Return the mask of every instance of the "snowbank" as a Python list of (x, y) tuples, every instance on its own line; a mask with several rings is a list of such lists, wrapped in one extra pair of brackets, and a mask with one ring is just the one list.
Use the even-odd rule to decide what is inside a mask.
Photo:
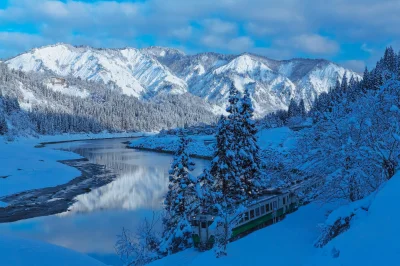
[(56, 160), (78, 159), (80, 156), (74, 153), (55, 150), (48, 148), (34, 148), (35, 143), (30, 140), (21, 140), (8, 143), (0, 140), (0, 177), (0, 197), (28, 190), (59, 185), (67, 182), (80, 175), (80, 171), (60, 163)]
[[(261, 149), (274, 149), (287, 150), (293, 148), (295, 144), (295, 139), (293, 131), (286, 127), (281, 128), (263, 129), (258, 134), (258, 142)], [(143, 149), (173, 153), (177, 150), (178, 146), (179, 137), (173, 135), (161, 136), (156, 135), (145, 138), (134, 140), (130, 143), (130, 147), (134, 148)], [(203, 157), (212, 157), (215, 143), (215, 136), (211, 135), (197, 135), (195, 136), (188, 136), (193, 140), (189, 145), (189, 152), (192, 156)]]
[[(327, 244), (323, 249), (319, 257), (316, 257), (312, 265), (361, 265), (365, 266), (382, 265), (388, 266), (393, 265), (399, 265), (400, 255), (400, 247), (399, 243), (400, 229), (400, 214), (398, 211), (398, 192), (400, 189), (400, 172), (388, 181), (380, 191), (378, 191), (370, 206), (366, 215), (353, 218), (350, 229), (337, 237)], [(333, 247), (340, 252), (338, 258), (332, 258), (331, 253)]]
[(96, 139), (117, 138), (126, 138), (133, 137), (150, 136), (156, 133), (148, 132), (129, 132), (115, 133), (104, 132), (100, 133), (92, 134), (93, 133), (72, 134), (48, 135), (42, 135), (37, 138), (30, 138), (32, 139), (23, 138), (20, 140), (25, 141), (31, 141), (32, 143), (53, 142), (67, 141), (84, 140)]
[[(129, 146), (133, 148), (151, 150), (171, 153), (175, 153), (179, 146), (179, 137), (175, 136), (167, 135), (169, 136), (153, 136), (145, 138), (138, 139), (131, 142)], [(214, 149), (215, 137), (210, 135), (201, 135), (197, 136), (188, 136), (192, 140), (189, 144), (188, 148), (188, 152), (193, 156), (208, 158), (212, 157)]]
[(16, 238), (8, 236), (0, 235), (0, 264), (3, 265), (24, 266), (28, 265), (37, 266), (51, 266), (55, 265), (64, 266), (68, 266), (72, 265), (77, 266), (99, 266), (104, 264), (90, 257), (74, 251), (61, 247), (41, 242)]

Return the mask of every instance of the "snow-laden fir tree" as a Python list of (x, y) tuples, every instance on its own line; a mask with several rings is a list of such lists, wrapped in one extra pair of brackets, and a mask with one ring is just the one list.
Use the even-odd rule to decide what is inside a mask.
[(241, 170), (240, 174), (242, 181), (243, 188), (245, 191), (247, 198), (256, 198), (261, 190), (261, 169), (260, 171), (261, 162), (259, 156), (259, 147), (257, 143), (257, 128), (253, 119), (253, 115), (254, 111), (248, 89), (245, 89), (244, 95), (240, 102), (239, 112), (241, 121), (239, 130), (237, 136), (239, 148), (238, 155), (239, 166)]
[(217, 196), (219, 201), (225, 201), (229, 206), (242, 199), (241, 184), (238, 172), (238, 167), (236, 164), (236, 156), (235, 152), (231, 150), (231, 142), (233, 138), (228, 126), (230, 122), (225, 116), (221, 116), (217, 127), (215, 151), (212, 162), (211, 160), (210, 172), (215, 181), (213, 189)]
[(168, 191), (164, 202), (165, 216), (163, 219), (163, 230), (162, 241), (160, 245), (160, 250), (162, 254), (172, 254), (190, 247), (192, 246), (191, 227), (189, 220), (195, 208), (196, 190), (195, 192), (196, 179), (189, 173), (194, 169), (194, 164), (191, 159), (187, 150), (189, 142), (189, 140), (182, 136), (180, 139), (180, 144), (175, 156), (169, 172), (169, 182)]
[(204, 170), (202, 174), (198, 176), (196, 186), (197, 197), (200, 202), (199, 203), (199, 209), (200, 213), (209, 213), (213, 211), (212, 209), (213, 205), (216, 201), (216, 195), (214, 192), (214, 178), (211, 174), (209, 170), (210, 169), (204, 169)]
[(301, 99), (298, 106), (299, 109), (299, 113), (302, 118), (304, 118), (306, 116), (307, 112), (306, 112), (304, 99)]
[(292, 98), (290, 101), (288, 108), (288, 114), (289, 118), (298, 116), (299, 114), (298, 106), (295, 100)]
[(4, 114), (0, 113), (0, 135), (3, 135), (7, 133), (8, 132), (8, 128), (6, 120)]

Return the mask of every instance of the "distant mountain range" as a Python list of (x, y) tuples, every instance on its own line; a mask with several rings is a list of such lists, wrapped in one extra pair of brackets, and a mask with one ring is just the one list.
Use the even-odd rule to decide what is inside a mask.
[(353, 76), (358, 79), (362, 79), (360, 75), (329, 61), (321, 59), (295, 59), (279, 61), (253, 54), (227, 55), (215, 53), (202, 53), (194, 55), (188, 55), (176, 49), (160, 47), (150, 47), (142, 49), (129, 48), (115, 49), (99, 49), (86, 46), (73, 46), (66, 44), (58, 44), (34, 49), (5, 61), (7, 65), (11, 68), (29, 72), (49, 72), (57, 78), (71, 76), (91, 81), (96, 81), (113, 84), (115, 88), (120, 88), (123, 94), (130, 95), (143, 100), (150, 100), (159, 94), (180, 94), (189, 93), (204, 99), (211, 104), (214, 113), (221, 113), (227, 102), (229, 85), (233, 82), (241, 92), (247, 86), (251, 93), (257, 117), (279, 109), (287, 109), (291, 98), (298, 100), (304, 99), (308, 108), (317, 95), (328, 90), (339, 79), (346, 73), (348, 77)]

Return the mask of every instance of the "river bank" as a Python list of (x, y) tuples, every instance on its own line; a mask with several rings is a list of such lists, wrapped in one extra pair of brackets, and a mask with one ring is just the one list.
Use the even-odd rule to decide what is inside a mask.
[(79, 154), (69, 151), (46, 148), (46, 145), (52, 145), (61, 143), (78, 142), (84, 140), (122, 139), (126, 140), (146, 135), (146, 133), (101, 133), (99, 134), (70, 134), (51, 136), (41, 136), (37, 138), (19, 138), (14, 141), (9, 142), (0, 137), (0, 188), (0, 223), (15, 221), (45, 215), (49, 215), (66, 211), (69, 205), (73, 203), (73, 198), (79, 194), (86, 193), (92, 189), (106, 184), (115, 179), (115, 174), (104, 170), (102, 165), (91, 163)]

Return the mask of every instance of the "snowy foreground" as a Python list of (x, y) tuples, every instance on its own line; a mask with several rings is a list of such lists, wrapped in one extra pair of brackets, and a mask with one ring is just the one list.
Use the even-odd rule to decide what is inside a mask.
[[(351, 205), (364, 205), (370, 202), (369, 211), (358, 211), (352, 220), (350, 229), (334, 239), (323, 248), (315, 248), (314, 244), (320, 232), (319, 225), (327, 220), (326, 213), (331, 209), (327, 206), (320, 206), (315, 203), (302, 207), (294, 213), (289, 215), (281, 222), (253, 233), (239, 240), (228, 245), (228, 256), (216, 260), (213, 251), (201, 252), (191, 249), (182, 252), (152, 263), (153, 266), (170, 265), (263, 265), (296, 266), (300, 265), (319, 266), (326, 266), (335, 265), (339, 266), (356, 265), (368, 266), (385, 265), (397, 265), (400, 258), (400, 247), (397, 242), (400, 234), (400, 215), (397, 211), (397, 195), (400, 188), (400, 174), (396, 174), (383, 188), (370, 198)], [(339, 256), (335, 258), (331, 253), (334, 248), (339, 251)], [(346, 211), (333, 214), (338, 217)]]
[(65, 248), (41, 242), (10, 237), (8, 236), (0, 236), (0, 249), (1, 265), (24, 266), (28, 265), (37, 266), (51, 266), (55, 265), (64, 266), (99, 266), (104, 264), (88, 256)]

